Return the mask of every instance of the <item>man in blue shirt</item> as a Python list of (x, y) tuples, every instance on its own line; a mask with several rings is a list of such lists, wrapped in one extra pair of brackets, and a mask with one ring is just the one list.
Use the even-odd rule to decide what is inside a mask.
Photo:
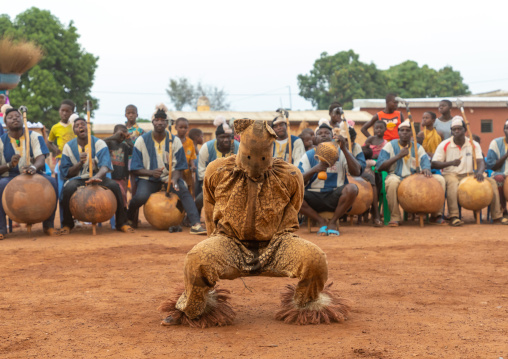
[[(29, 131), (30, 163), (26, 163), (26, 153), (23, 120), (20, 112), (16, 108), (11, 108), (6, 111), (4, 119), (8, 132), (0, 136), (0, 152), (1, 156), (0, 163), (0, 198), (2, 197), (4, 189), (11, 180), (22, 173), (32, 175), (37, 173), (45, 177), (52, 184), (56, 197), (57, 189), (56, 180), (43, 172), (45, 167), (45, 159), (49, 152), (43, 137), (34, 131)], [(50, 235), (59, 235), (59, 231), (54, 229), (54, 221), (56, 206), (55, 202), (55, 208), (47, 220), (43, 221), (43, 229), (45, 234)], [(0, 204), (0, 240), (6, 235), (6, 215), (1, 202)]]
[[(301, 159), (298, 167), (303, 174), (305, 186), (304, 199), (300, 211), (304, 215), (316, 221), (320, 228), (317, 234), (327, 236), (338, 236), (339, 232), (336, 223), (351, 207), (358, 194), (358, 187), (354, 184), (348, 184), (346, 175), (348, 172), (353, 176), (360, 176), (362, 170), (361, 166), (355, 158), (347, 149), (346, 141), (340, 134), (337, 138), (339, 145), (339, 158), (333, 166), (330, 166), (326, 163), (315, 159), (316, 149), (312, 149), (306, 152)], [(316, 133), (316, 141), (317, 145), (324, 142), (332, 142), (332, 128), (326, 123), (322, 123), (319, 127)], [(335, 213), (329, 221), (321, 216), (319, 212), (330, 211)], [(327, 177), (326, 181), (318, 178), (318, 172), (326, 171)]]
[(69, 204), (71, 197), (79, 187), (89, 183), (98, 183), (112, 191), (117, 201), (117, 209), (115, 214), (116, 224), (116, 229), (123, 232), (134, 232), (133, 228), (126, 224), (127, 220), (121, 189), (117, 183), (106, 176), (107, 173), (112, 171), (112, 166), (109, 153), (109, 149), (104, 141), (91, 135), (92, 144), (93, 172), (93, 176), (90, 176), (88, 156), (88, 133), (86, 120), (83, 118), (78, 118), (74, 121), (73, 130), (78, 137), (64, 144), (60, 168), (60, 174), (65, 181), (62, 193), (62, 199), (61, 203), (63, 209), (62, 234), (68, 234), (74, 228), (74, 222)]
[[(167, 131), (168, 121), (165, 109), (159, 108), (152, 121), (154, 130), (144, 134), (137, 139), (134, 146), (130, 170), (137, 178), (137, 190), (130, 202), (127, 215), (130, 221), (134, 224), (135, 212), (147, 202), (151, 194), (160, 191), (164, 184), (171, 186), (173, 192), (177, 194), (191, 223), (190, 234), (206, 234), (206, 229), (201, 226), (199, 213), (188, 189), (181, 176), (181, 171), (188, 168), (185, 153), (180, 139)], [(168, 164), (169, 148), (170, 144), (172, 148), (172, 163)], [(169, 178), (169, 165), (172, 166), (171, 178)]]

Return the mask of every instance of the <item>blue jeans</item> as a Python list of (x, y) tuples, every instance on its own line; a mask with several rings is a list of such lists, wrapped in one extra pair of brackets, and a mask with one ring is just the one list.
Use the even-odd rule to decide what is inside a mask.
[[(0, 203), (0, 234), (7, 234), (6, 215), (2, 203)], [(52, 212), (49, 218), (43, 222), (43, 228), (54, 228), (54, 221), (56, 209), (56, 203), (55, 208)], [(2, 198), (4, 190), (8, 183), (17, 176), (13, 176), (11, 177), (5, 177), (0, 179), (0, 198)], [(56, 195), (58, 191), (56, 179), (45, 174), (40, 174), (43, 176), (50, 182), (54, 189)]]
[[(127, 218), (133, 222), (136, 211), (147, 202), (151, 194), (161, 190), (163, 183), (161, 182), (155, 182), (143, 179), (138, 179), (136, 192), (133, 198), (131, 199), (127, 213)], [(172, 187), (171, 192), (177, 194), (192, 225), (199, 224), (200, 222), (200, 217), (193, 199), (184, 181), (180, 178), (178, 181), (179, 191), (175, 191)]]

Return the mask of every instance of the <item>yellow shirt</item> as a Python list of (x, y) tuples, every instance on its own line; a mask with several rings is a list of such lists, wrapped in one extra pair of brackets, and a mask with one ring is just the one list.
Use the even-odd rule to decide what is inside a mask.
[[(76, 137), (74, 133), (72, 124), (69, 123), (66, 125), (60, 122), (52, 126), (48, 139), (50, 142), (54, 142), (56, 140), (57, 145), (60, 152), (62, 152), (65, 144)], [(61, 153), (60, 154), (55, 158), (61, 158)]]
[(182, 143), (186, 157), (188, 164), (190, 164), (192, 160), (194, 160), (197, 158), (195, 150), (194, 142), (188, 137), (187, 137), (185, 142), (182, 142)]

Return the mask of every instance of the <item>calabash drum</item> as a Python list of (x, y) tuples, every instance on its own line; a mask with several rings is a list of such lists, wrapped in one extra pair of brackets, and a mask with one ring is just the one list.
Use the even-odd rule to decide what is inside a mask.
[(144, 206), (144, 213), (145, 217), (150, 224), (156, 228), (162, 230), (168, 230), (169, 227), (179, 225), (183, 220), (185, 213), (182, 205), (177, 195), (173, 193), (168, 193), (161, 191), (152, 194)]

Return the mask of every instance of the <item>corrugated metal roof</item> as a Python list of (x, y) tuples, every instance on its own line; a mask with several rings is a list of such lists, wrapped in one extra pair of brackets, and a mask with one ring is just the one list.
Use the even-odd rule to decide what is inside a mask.
[[(455, 107), (457, 98), (464, 102), (464, 107), (507, 107), (508, 100), (508, 96), (482, 97), (484, 96), (462, 96), (460, 97), (425, 98), (410, 98), (404, 99), (409, 102), (410, 106), (414, 108), (422, 107), (426, 108), (431, 107), (438, 107), (441, 100), (445, 99), (450, 100)], [(379, 108), (385, 106), (385, 99), (357, 99), (353, 101), (354, 109), (367, 108)]]
[[(226, 111), (193, 111), (189, 112), (179, 111), (170, 111), (169, 116), (175, 120), (180, 117), (184, 117), (191, 121), (213, 121), (218, 116), (222, 116), (227, 119), (234, 118), (236, 119), (247, 118), (255, 120), (262, 120), (271, 121), (276, 117), (277, 113), (274, 111), (248, 112)], [(315, 122), (322, 118), (329, 118), (328, 110), (319, 110), (315, 111), (289, 111), (289, 122), (300, 122), (302, 121)], [(366, 122), (370, 120), (372, 116), (368, 112), (358, 111), (351, 111), (345, 110), (345, 115), (347, 119), (357, 122)]]

